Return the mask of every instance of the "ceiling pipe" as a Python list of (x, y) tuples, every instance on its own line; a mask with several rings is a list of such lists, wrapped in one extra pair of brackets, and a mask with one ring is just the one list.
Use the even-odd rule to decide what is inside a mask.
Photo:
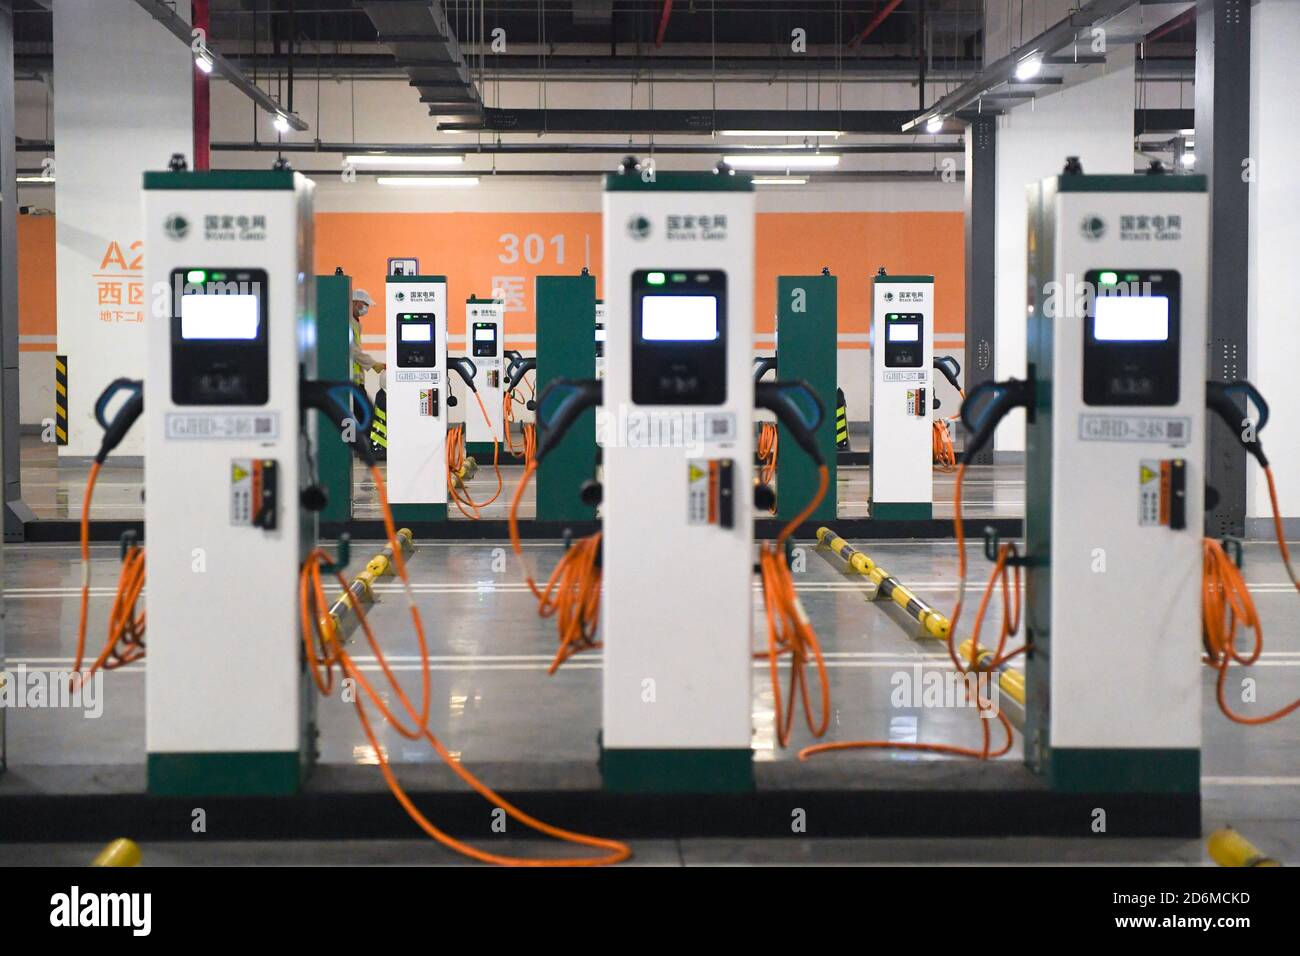
[[(346, 155), (387, 153), (394, 156), (481, 155), (624, 155), (641, 152), (669, 155), (716, 155), (720, 153), (785, 154), (802, 151), (797, 147), (767, 144), (758, 145), (706, 144), (654, 144), (604, 143), (598, 144), (472, 143), (432, 146), (405, 144), (388, 144), (288, 142), (226, 142), (212, 144), (215, 152), (337, 153)], [(817, 153), (838, 155), (881, 155), (959, 153), (965, 149), (959, 140), (946, 143), (900, 141), (891, 143), (847, 144), (822, 147)]]
[(1191, 22), (1195, 22), (1196, 16), (1196, 8), (1192, 7), (1181, 15), (1148, 34), (1143, 40), (1144, 44), (1152, 43), (1170, 33)]
[(664, 0), (656, 35), (655, 45), (656, 49), (661, 48), (663, 44), (666, 31), (673, 7), (673, 0)]
[(902, 0), (891, 0), (868, 24), (863, 31), (850, 40), (848, 44), (850, 49), (856, 48), (876, 30), (900, 4)]

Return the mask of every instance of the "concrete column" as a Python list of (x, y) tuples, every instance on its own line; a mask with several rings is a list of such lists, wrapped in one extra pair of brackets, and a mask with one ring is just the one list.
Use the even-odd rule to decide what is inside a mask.
[[(1026, 239), (1027, 217), (1026, 186), (1061, 172), (1067, 156), (1079, 156), (1085, 173), (1133, 173), (1134, 60), (1132, 47), (1107, 50), (1108, 63), (1076, 71), (1074, 81), (1060, 90), (1042, 95), (1034, 102), (1016, 106), (999, 119), (997, 135), (996, 210), (996, 378), (1023, 377), (1026, 373)], [(1017, 409), (997, 431), (995, 450), (1020, 453), (1024, 449), (1024, 415)]]
[[(1270, 403), (1271, 418), (1261, 437), (1278, 485), (1281, 509), (1292, 541), (1300, 532), (1300, 398), (1300, 376), (1297, 372), (1300, 342), (1292, 280), (1300, 244), (1300, 179), (1296, 172), (1296, 157), (1300, 155), (1300, 130), (1289, 119), (1295, 116), (1295, 95), (1300, 83), (1300, 0), (1260, 0), (1250, 11), (1251, 50), (1250, 55), (1249, 214), (1249, 333), (1248, 360), (1249, 376)], [(1246, 530), (1248, 536), (1273, 538), (1272, 517), (1264, 475), (1250, 458)], [(1202, 143), (1198, 117), (1197, 144), (1198, 154)]]
[[(192, 153), (192, 59), (189, 49), (132, 0), (59, 0), (52, 12), (55, 74), (54, 119), (57, 164), (56, 209), (58, 352), (68, 357), (68, 442), (59, 453), (83, 457), (97, 451), (101, 432), (93, 417), (93, 403), (105, 385), (117, 376), (142, 377), (145, 365), (145, 323), (154, 319), (151, 291), (144, 288), (140, 177), (146, 169), (165, 170), (171, 153)], [(140, 454), (143, 446), (139, 433), (127, 437), (118, 454)], [(180, 0), (177, 12), (188, 18), (189, 0)]]

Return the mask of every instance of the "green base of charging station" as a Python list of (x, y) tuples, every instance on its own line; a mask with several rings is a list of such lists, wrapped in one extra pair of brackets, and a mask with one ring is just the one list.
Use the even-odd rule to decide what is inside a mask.
[(400, 525), (411, 522), (438, 522), (447, 520), (447, 504), (393, 504), (391, 508), (395, 524)]
[(1041, 772), (1052, 790), (1063, 792), (1111, 793), (1198, 793), (1200, 786), (1200, 751), (1196, 749), (1111, 749), (1055, 748), (1050, 750)]
[(911, 503), (901, 502), (885, 502), (879, 503), (869, 502), (869, 515), (872, 519), (887, 520), (931, 520), (933, 516), (933, 507), (932, 503), (918, 502)]
[(605, 790), (617, 792), (702, 793), (747, 792), (755, 789), (751, 749), (608, 749), (601, 747), (600, 768)]
[[(492, 464), (494, 444), (490, 442), (467, 442), (465, 446), (465, 455), (475, 458), (480, 468), (486, 467), (490, 468)], [(500, 445), (498, 453), (498, 462), (503, 464), (514, 460), (504, 446)]]
[(291, 795), (298, 792), (305, 772), (303, 756), (296, 752), (234, 752), (230, 753), (148, 753), (147, 758), (147, 783), (149, 794), (163, 796)]

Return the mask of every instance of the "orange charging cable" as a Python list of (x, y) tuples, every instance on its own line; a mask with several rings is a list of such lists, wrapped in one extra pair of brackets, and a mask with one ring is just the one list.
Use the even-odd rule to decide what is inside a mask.
[(775, 477), (777, 463), (778, 439), (779, 433), (775, 422), (761, 422), (757, 448), (757, 453), (760, 464), (759, 480), (761, 484), (770, 485)]
[(932, 421), (932, 455), (934, 464), (946, 473), (954, 471), (956, 466), (956, 456), (954, 447), (947, 423), (948, 419), (938, 418)]
[[(423, 623), (411, 589), (406, 563), (401, 553), (383, 479), (377, 467), (369, 467), (377, 490), (394, 565), (403, 587), (419, 645), (422, 677), (422, 703), (418, 712), (391, 670), (360, 604), (354, 605), (359, 623), (394, 696), (398, 699), (411, 724), (404, 723), (370, 682), (345, 649), (336, 624), (330, 614), (321, 579), (321, 564), (330, 560), (325, 552), (316, 548), (305, 561), (300, 578), (300, 611), (304, 647), (315, 685), (327, 696), (333, 687), (335, 665), (361, 689), (354, 702), (361, 725), (391, 792), (414, 822), (429, 836), (448, 848), (480, 862), (523, 867), (580, 867), (616, 864), (631, 858), (631, 849), (622, 842), (585, 835), (554, 826), (530, 816), (484, 784), (452, 755), (428, 726), (431, 703), (431, 669)], [(462, 781), (486, 800), (504, 810), (509, 817), (537, 832), (568, 843), (605, 851), (599, 856), (564, 858), (531, 858), (506, 856), (481, 850), (456, 838), (435, 826), (415, 805), (396, 778), (386, 752), (376, 736), (366, 706), (366, 698), (397, 733), (408, 740), (423, 739)], [(346, 592), (348, 582), (336, 571), (339, 586)]]
[(107, 639), (88, 672), (83, 675), (81, 671), (84, 660), (87, 634), (90, 579), (89, 514), (94, 490), (102, 464), (96, 460), (91, 466), (84, 495), (80, 526), (80, 546), (82, 587), (80, 601), (78, 632), (72, 679), (74, 687), (100, 669), (111, 670), (137, 661), (145, 657), (145, 614), (136, 610), (145, 582), (145, 553), (142, 547), (132, 544), (124, 552), (115, 598), (110, 611)]
[(507, 391), (503, 398), (503, 419), (507, 452), (516, 459), (522, 458), (526, 466), (534, 459), (536, 448), (536, 432), (534, 423), (521, 423), (522, 447), (518, 449), (514, 446), (511, 426), (515, 422), (514, 413), (514, 403), (513, 392)]
[(482, 519), (481, 509), (490, 505), (498, 499), (503, 489), (503, 477), (500, 467), (499, 457), (500, 445), (480, 394), (476, 391), (472, 391), (491, 434), (493, 446), (493, 467), (497, 483), (496, 491), (487, 501), (477, 502), (472, 498), (464, 481), (457, 485), (457, 476), (466, 462), (464, 426), (454, 426), (448, 431), (446, 453), (448, 491), (460, 512), (472, 521)]
[[(1300, 709), (1300, 698), (1267, 715), (1252, 717), (1235, 713), (1227, 703), (1226, 684), (1229, 668), (1234, 663), (1247, 666), (1256, 662), (1263, 652), (1263, 632), (1259, 615), (1242, 574), (1217, 540), (1205, 539), (1203, 546), (1203, 634), (1207, 664), (1217, 670), (1216, 695), (1219, 708), (1230, 720), (1243, 725), (1261, 725), (1277, 721)], [(1283, 563), (1294, 586), (1300, 591), (1300, 583), (1292, 565), (1281, 518), (1272, 469), (1265, 466), (1264, 471), (1268, 484), (1276, 537)], [(1254, 631), (1253, 647), (1249, 654), (1242, 654), (1236, 647), (1239, 624), (1244, 631)]]
[[(816, 737), (821, 737), (829, 726), (830, 710), (829, 681), (823, 656), (816, 633), (797, 595), (784, 551), (785, 542), (821, 503), (829, 486), (829, 469), (823, 463), (819, 468), (819, 484), (815, 494), (805, 507), (781, 529), (775, 541), (763, 542), (760, 547), (760, 571), (767, 622), (768, 658), (774, 706), (774, 722), (778, 744), (783, 747), (787, 745), (792, 728), (797, 695), (800, 700), (809, 730)], [(820, 690), (820, 717), (814, 717), (806, 668), (810, 662), (815, 666)], [(784, 705), (779, 669), (780, 658), (788, 654), (792, 659), (787, 701)]]
[(580, 539), (567, 549), (548, 578), (544, 589), (538, 587), (531, 569), (523, 554), (518, 524), (518, 509), (526, 487), (536, 471), (537, 464), (535, 460), (527, 465), (512, 499), (508, 514), (508, 524), (512, 548), (522, 567), (529, 588), (538, 601), (538, 615), (543, 618), (555, 617), (559, 641), (557, 652), (548, 670), (551, 675), (568, 659), (581, 651), (602, 647), (597, 638), (602, 576), (600, 564), (601, 532)]
[[(932, 453), (934, 464), (938, 466), (943, 473), (950, 473), (956, 469), (956, 454), (951, 433), (948, 427), (948, 423), (958, 421), (960, 417), (959, 413), (947, 418), (940, 417), (933, 420), (932, 425)], [(959, 388), (958, 393), (961, 399), (965, 399), (965, 391)]]
[[(976, 614), (968, 659), (963, 661), (954, 643), (958, 622), (964, 605), (967, 575), (967, 564), (962, 516), (962, 492), (966, 466), (963, 462), (957, 469), (954, 490), (954, 527), (958, 556), (958, 595), (945, 640), (950, 659), (959, 673), (992, 672), (1027, 649), (1027, 644), (1007, 653), (1006, 644), (1019, 630), (1021, 615), (1021, 581), (1019, 565), (1013, 560), (1018, 556), (1014, 545), (1006, 543), (1000, 545), (992, 573)], [(976, 748), (936, 743), (875, 740), (832, 742), (810, 746), (799, 752), (799, 759), (830, 751), (861, 749), (896, 749), (989, 759), (1000, 757), (1009, 752), (1013, 744), (1013, 728), (1005, 715), (998, 710), (995, 717), (1002, 725), (1005, 737), (1003, 745), (996, 751), (992, 750), (991, 721), (983, 716), (984, 702), (979, 699), (982, 745)], [(999, 639), (991, 659), (981, 667), (976, 662), (980, 633), (990, 600), (995, 589), (1000, 590), (1002, 598), (1002, 621)]]

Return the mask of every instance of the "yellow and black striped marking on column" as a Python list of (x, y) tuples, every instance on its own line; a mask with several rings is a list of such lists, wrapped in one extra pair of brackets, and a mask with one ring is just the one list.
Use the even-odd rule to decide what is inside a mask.
[(946, 638), (951, 628), (947, 617), (931, 607), (890, 574), (827, 527), (820, 527), (817, 533), (818, 545), (827, 545), (854, 571), (868, 578), (876, 584), (880, 595), (890, 599), (921, 625), (929, 635), (938, 638)]
[(375, 404), (370, 434), (370, 438), (373, 446), (386, 449), (387, 445), (386, 422), (386, 410)]
[(55, 365), (56, 380), (55, 389), (55, 433), (57, 445), (64, 446), (68, 445), (68, 409), (67, 376), (67, 355), (55, 355)]
[(836, 414), (836, 443), (837, 449), (844, 450), (849, 448), (847, 408), (843, 389), (837, 389)]

